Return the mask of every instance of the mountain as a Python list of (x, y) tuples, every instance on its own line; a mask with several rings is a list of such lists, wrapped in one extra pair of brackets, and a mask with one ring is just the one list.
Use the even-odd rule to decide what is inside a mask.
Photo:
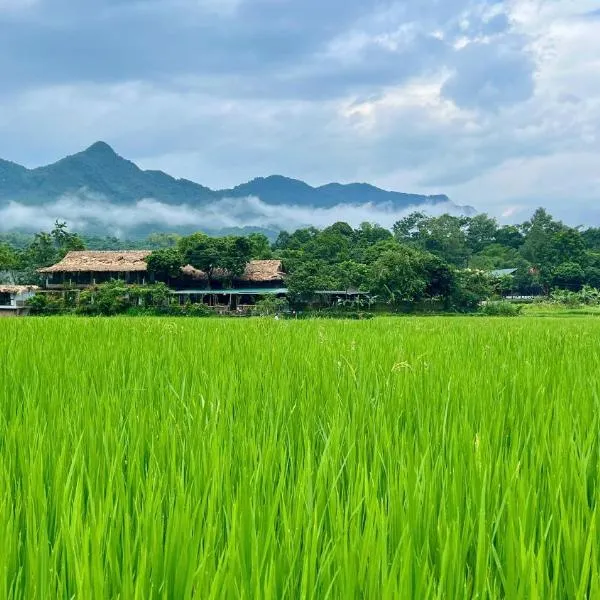
[(219, 199), (214, 192), (198, 184), (183, 179), (177, 180), (160, 171), (143, 171), (132, 162), (121, 157), (105, 142), (97, 142), (84, 151), (64, 158), (53, 164), (29, 170), (19, 165), (5, 161), (0, 161), (0, 202), (10, 200), (28, 204), (42, 204), (54, 201), (65, 195), (99, 195), (116, 204), (133, 203), (144, 198), (154, 198), (168, 204), (201, 204)]
[[(133, 204), (142, 199), (151, 199), (170, 205), (206, 206), (226, 198), (239, 198), (256, 197), (266, 204), (275, 205), (291, 205), (316, 208), (330, 208), (340, 205), (372, 204), (389, 206), (396, 210), (419, 205), (434, 205), (451, 202), (445, 195), (427, 196), (386, 191), (370, 185), (361, 183), (345, 185), (335, 183), (315, 188), (301, 181), (276, 175), (264, 178), (258, 178), (229, 190), (214, 190), (184, 179), (176, 179), (161, 171), (143, 171), (132, 162), (120, 156), (105, 142), (97, 142), (84, 151), (62, 159), (53, 164), (33, 169), (29, 169), (11, 162), (0, 160), (0, 205), (12, 201), (28, 205), (44, 205), (65, 196), (102, 198), (114, 204), (122, 205)], [(463, 207), (467, 213), (473, 210), (469, 207)]]
[(276, 205), (282, 203), (282, 198), (288, 204), (321, 208), (328, 208), (344, 204), (356, 205), (369, 203), (376, 204), (389, 204), (396, 208), (404, 208), (416, 205), (450, 203), (450, 199), (444, 195), (428, 196), (387, 191), (364, 183), (343, 184), (333, 183), (314, 188), (301, 181), (275, 175), (264, 178), (258, 178), (229, 190), (223, 190), (218, 193), (224, 197), (242, 197), (255, 196), (260, 198), (263, 202)]

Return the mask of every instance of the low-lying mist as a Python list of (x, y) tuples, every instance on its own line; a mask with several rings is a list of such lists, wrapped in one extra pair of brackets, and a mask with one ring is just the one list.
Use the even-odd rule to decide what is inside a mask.
[(71, 230), (87, 233), (93, 232), (121, 236), (139, 231), (217, 231), (225, 229), (251, 227), (274, 231), (285, 230), (291, 231), (309, 225), (321, 228), (338, 221), (344, 221), (355, 227), (366, 221), (390, 228), (398, 220), (412, 211), (422, 210), (432, 215), (446, 213), (457, 214), (461, 210), (452, 203), (432, 205), (411, 206), (400, 210), (390, 205), (376, 205), (369, 203), (357, 205), (342, 204), (331, 208), (316, 208), (282, 204), (278, 205), (267, 204), (256, 197), (238, 198), (226, 198), (217, 203), (204, 206), (170, 205), (154, 199), (142, 199), (134, 204), (120, 205), (94, 194), (64, 196), (52, 203), (36, 206), (12, 201), (0, 208), (0, 231), (22, 231), (26, 232), (48, 230), (57, 219), (67, 222)]

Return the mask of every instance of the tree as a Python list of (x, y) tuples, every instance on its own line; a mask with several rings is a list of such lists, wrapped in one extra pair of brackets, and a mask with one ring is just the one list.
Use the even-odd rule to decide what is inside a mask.
[(330, 267), (326, 262), (317, 260), (297, 262), (293, 269), (288, 275), (286, 281), (288, 290), (290, 295), (295, 298), (309, 298), (315, 291), (322, 290), (330, 290), (335, 289), (336, 285), (335, 279), (330, 272)]
[(223, 268), (230, 277), (237, 277), (243, 274), (249, 261), (251, 260), (252, 248), (251, 242), (246, 237), (232, 236), (218, 239), (217, 245), (221, 253), (219, 267)]
[(248, 236), (248, 239), (251, 245), (251, 259), (258, 260), (272, 259), (273, 254), (269, 240), (264, 234), (258, 233), (253, 233)]
[(565, 227), (559, 222), (555, 221), (549, 213), (543, 208), (539, 208), (535, 212), (531, 220), (523, 224), (522, 228), (525, 233), (525, 240), (520, 250), (523, 257), (541, 270), (542, 275), (551, 269), (552, 256), (551, 241), (552, 235), (562, 230)]
[(363, 222), (355, 232), (355, 237), (357, 245), (362, 248), (371, 245), (373, 245), (381, 241), (392, 239), (392, 233), (388, 230), (378, 225), (367, 222)]
[(165, 248), (151, 253), (146, 260), (148, 272), (155, 275), (156, 279), (161, 280), (168, 280), (171, 278), (175, 278), (181, 275), (181, 270), (183, 263), (180, 252), (174, 248)]
[(454, 277), (453, 271), (445, 261), (438, 257), (428, 253), (424, 253), (421, 260), (424, 271), (426, 275), (427, 283), (424, 296), (432, 298), (440, 297), (445, 298), (451, 293)]
[(291, 236), (287, 231), (281, 231), (278, 236), (273, 246), (275, 250), (283, 250), (287, 249), (290, 244)]
[(554, 265), (560, 265), (567, 262), (574, 263), (581, 265), (586, 265), (587, 259), (585, 244), (581, 234), (578, 230), (571, 228), (566, 228), (551, 234), (549, 242), (549, 248), (547, 254), (548, 261)]
[(68, 252), (85, 250), (85, 245), (79, 234), (69, 232), (66, 222), (61, 222), (57, 220), (53, 229), (50, 234), (54, 241), (54, 245), (56, 249), (59, 260), (63, 258)]
[(216, 273), (220, 271), (227, 279), (242, 275), (251, 258), (252, 246), (247, 238), (234, 236), (217, 238), (213, 238), (201, 233), (196, 233), (181, 239), (177, 246), (182, 258), (182, 262), (202, 271), (207, 275), (209, 287), (214, 279)]
[(497, 221), (485, 214), (480, 214), (469, 219), (466, 234), (466, 242), (471, 252), (475, 253), (480, 252), (495, 242), (498, 228)]
[(494, 280), (485, 272), (467, 269), (455, 271), (455, 274), (452, 290), (447, 299), (447, 308), (462, 312), (476, 310), (482, 302), (494, 294)]
[(407, 244), (416, 240), (419, 238), (421, 224), (427, 220), (428, 218), (426, 214), (422, 212), (412, 212), (407, 216), (396, 222), (393, 227), (394, 236), (399, 243)]
[(465, 267), (471, 252), (467, 244), (466, 231), (469, 219), (465, 217), (456, 217), (446, 214), (436, 217), (432, 217), (416, 212), (396, 223), (393, 228), (396, 240), (400, 243), (410, 245), (432, 253), (449, 263), (459, 267)]
[(406, 301), (414, 301), (420, 299), (425, 293), (428, 284), (427, 275), (423, 265), (422, 256), (418, 250), (405, 246), (401, 246), (396, 250), (388, 250), (382, 253), (372, 266), (372, 291), (383, 297), (387, 297), (390, 304)]
[(552, 273), (552, 285), (559, 288), (568, 289), (574, 291), (579, 291), (583, 285), (585, 278), (585, 273), (581, 265), (575, 262), (565, 262), (554, 269)]
[(515, 268), (519, 262), (523, 260), (518, 251), (511, 247), (507, 247), (497, 243), (493, 243), (471, 257), (469, 263), (470, 269), (489, 270), (509, 268)]
[(596, 266), (589, 266), (585, 271), (585, 283), (590, 286), (599, 290), (600, 286), (600, 268)]
[(353, 289), (363, 291), (370, 291), (370, 271), (368, 266), (362, 263), (350, 260), (335, 265), (333, 269), (333, 276), (336, 282), (334, 287), (341, 290), (348, 290)]
[(506, 248), (519, 249), (524, 242), (524, 236), (520, 227), (513, 225), (505, 225), (496, 230), (495, 237), (496, 243)]
[(0, 244), (0, 271), (13, 271), (17, 267), (19, 258), (17, 254), (11, 247), (6, 244)]
[(169, 233), (153, 233), (148, 236), (146, 240), (145, 246), (149, 249), (155, 249), (176, 248), (177, 245), (181, 237), (179, 234)]

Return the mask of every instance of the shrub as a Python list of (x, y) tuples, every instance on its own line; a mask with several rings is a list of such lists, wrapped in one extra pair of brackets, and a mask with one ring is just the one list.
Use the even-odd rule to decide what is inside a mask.
[(288, 309), (289, 307), (287, 300), (273, 296), (267, 296), (257, 302), (251, 309), (251, 313), (256, 316), (267, 316), (281, 313)]
[(504, 316), (508, 317), (517, 316), (521, 313), (522, 306), (506, 301), (492, 301), (485, 303), (481, 309), (481, 312), (487, 316)]
[(62, 314), (60, 313), (71, 312), (71, 308), (66, 305), (61, 294), (49, 294), (39, 293), (27, 300), (26, 304), (30, 309), (30, 314), (35, 315)]

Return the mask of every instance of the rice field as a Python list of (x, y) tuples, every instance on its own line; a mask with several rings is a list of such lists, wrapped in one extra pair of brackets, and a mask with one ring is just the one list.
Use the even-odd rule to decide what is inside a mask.
[(600, 550), (598, 524), (600, 377), (600, 321), (593, 319), (547, 319), (422, 318), (378, 319), (369, 322), (43, 318), (0, 320), (0, 597), (10, 599), (185, 598), (600, 598)]

